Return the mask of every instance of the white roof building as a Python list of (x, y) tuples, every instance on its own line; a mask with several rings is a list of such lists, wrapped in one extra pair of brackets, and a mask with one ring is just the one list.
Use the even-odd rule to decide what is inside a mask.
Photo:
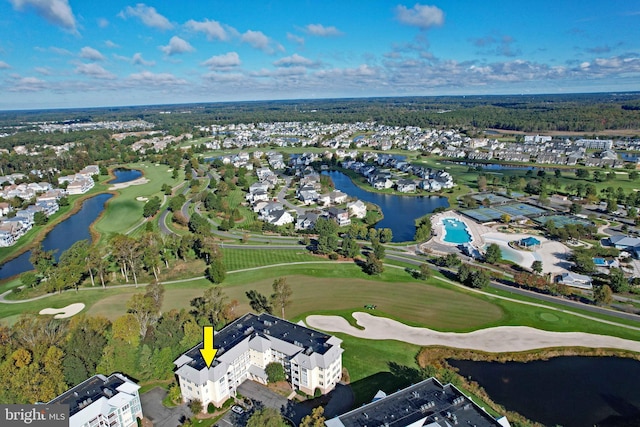
[(133, 381), (121, 374), (115, 373), (108, 377), (99, 374), (92, 377), (62, 394), (51, 401), (47, 404), (69, 404), (69, 427), (92, 427), (102, 425), (113, 427), (137, 427), (137, 418), (143, 419), (142, 409), (138, 392), (140, 387)]
[(173, 362), (177, 368), (176, 372), (184, 401), (199, 399), (205, 409), (210, 402), (219, 407), (228, 399), (235, 396), (237, 387), (246, 380), (250, 379), (265, 384), (267, 380), (265, 369), (268, 364), (274, 362), (282, 364), (286, 372), (287, 380), (293, 388), (312, 395), (318, 390), (324, 394), (332, 390), (341, 378), (342, 370), (342, 355), (341, 340), (335, 337), (276, 317), (265, 313), (259, 315), (248, 313), (216, 333), (213, 346), (218, 350), (211, 367), (207, 368), (199, 350), (203, 348), (203, 342), (186, 352)]

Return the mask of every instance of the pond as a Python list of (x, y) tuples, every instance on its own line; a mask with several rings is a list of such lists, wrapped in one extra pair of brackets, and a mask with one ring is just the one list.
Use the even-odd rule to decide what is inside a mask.
[(477, 382), (484, 388), (494, 401), (502, 405), (508, 410), (513, 410), (532, 420), (551, 426), (576, 427), (608, 425), (640, 425), (640, 391), (637, 381), (640, 376), (640, 361), (613, 357), (558, 357), (543, 361), (536, 361), (525, 363), (513, 362), (501, 363), (448, 360), (450, 364), (459, 369), (460, 374)]
[(384, 215), (384, 219), (377, 223), (375, 228), (389, 228), (393, 231), (393, 242), (412, 241), (415, 233), (415, 220), (431, 212), (438, 207), (449, 208), (448, 198), (437, 196), (405, 196), (375, 193), (364, 190), (354, 184), (348, 176), (340, 172), (332, 171), (324, 173), (331, 177), (337, 189), (351, 196), (366, 202), (372, 203), (380, 207)]
[[(79, 211), (57, 225), (46, 235), (42, 243), (45, 250), (56, 250), (56, 261), (62, 253), (68, 249), (76, 242), (80, 240), (91, 240), (90, 230), (90, 226), (99, 216), (103, 211), (106, 201), (112, 197), (112, 194), (104, 193), (91, 198), (84, 201), (82, 206)], [(29, 260), (31, 252), (27, 251), (0, 266), (0, 280), (14, 276), (33, 269), (33, 267)], [(108, 183), (118, 183), (127, 182), (138, 178), (142, 176), (141, 171), (128, 169), (115, 169), (114, 173), (116, 177)]]
[(132, 181), (141, 177), (142, 177), (142, 173), (140, 170), (130, 169), (119, 168), (114, 170), (115, 178), (108, 182), (111, 184), (122, 183)]

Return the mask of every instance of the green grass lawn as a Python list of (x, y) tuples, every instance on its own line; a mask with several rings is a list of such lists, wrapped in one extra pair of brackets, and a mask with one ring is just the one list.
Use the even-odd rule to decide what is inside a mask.
[(146, 162), (118, 166), (141, 170), (144, 177), (150, 181), (145, 184), (131, 186), (114, 191), (118, 194), (108, 201), (104, 213), (94, 225), (94, 229), (101, 234), (103, 238), (118, 233), (125, 233), (135, 226), (142, 218), (142, 212), (145, 202), (136, 200), (137, 197), (151, 198), (156, 196), (163, 200), (161, 188), (165, 183), (173, 187), (183, 182), (180, 178), (174, 180), (167, 165), (159, 165)]
[(317, 261), (329, 261), (328, 259), (312, 255), (301, 245), (296, 248), (285, 250), (274, 250), (259, 248), (253, 248), (248, 244), (246, 248), (240, 249), (223, 248), (224, 258), (224, 263), (228, 271), (232, 271), (261, 266), (290, 263), (294, 262)]

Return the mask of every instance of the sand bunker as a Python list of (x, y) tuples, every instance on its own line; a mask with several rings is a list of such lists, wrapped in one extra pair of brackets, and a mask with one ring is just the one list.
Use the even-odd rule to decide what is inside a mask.
[(142, 177), (131, 181), (120, 183), (115, 184), (110, 187), (109, 186), (109, 190), (116, 190), (126, 188), (133, 185), (141, 185), (145, 184), (149, 182), (149, 179)]
[(84, 303), (74, 303), (60, 309), (48, 308), (43, 309), (38, 313), (41, 315), (51, 315), (53, 314), (56, 319), (68, 318), (78, 313), (84, 309), (85, 305)]
[(396, 340), (422, 346), (444, 346), (463, 349), (471, 349), (494, 353), (526, 351), (536, 349), (555, 347), (580, 347), (620, 349), (640, 352), (640, 342), (608, 336), (576, 332), (550, 332), (528, 327), (498, 327), (485, 329), (467, 333), (443, 333), (424, 328), (411, 327), (387, 318), (374, 316), (361, 312), (357, 312), (352, 315), (364, 330), (357, 329), (349, 324), (346, 319), (338, 316), (330, 316), (314, 315), (306, 317), (306, 323), (311, 327), (330, 332), (341, 332), (360, 338), (379, 340)]
[(135, 200), (139, 201), (144, 202), (148, 201), (148, 198), (146, 197), (139, 196), (135, 198), (137, 199)]

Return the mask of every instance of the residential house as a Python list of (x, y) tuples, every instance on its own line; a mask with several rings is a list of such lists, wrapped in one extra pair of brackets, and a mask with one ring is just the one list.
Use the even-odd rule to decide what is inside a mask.
[(297, 217), (295, 227), (296, 230), (312, 230), (315, 226), (315, 224), (320, 215), (308, 212)]
[(348, 200), (348, 195), (342, 191), (336, 190), (329, 193), (331, 203), (335, 205), (344, 203)]
[(317, 392), (325, 394), (334, 389), (342, 374), (342, 355), (341, 340), (328, 334), (286, 321), (266, 313), (258, 314), (248, 313), (226, 326), (215, 335), (214, 343), (217, 353), (211, 367), (207, 367), (201, 355), (202, 343), (187, 351), (174, 361), (183, 401), (199, 400), (205, 409), (210, 402), (219, 407), (228, 399), (236, 396), (237, 387), (248, 379), (266, 384), (267, 380), (265, 369), (269, 363), (280, 363), (284, 367), (287, 380), (293, 389), (312, 395)]
[(95, 184), (92, 178), (80, 178), (80, 179), (76, 179), (70, 182), (67, 186), (66, 190), (69, 195), (83, 194), (90, 190)]
[(416, 185), (414, 181), (410, 179), (399, 179), (396, 183), (396, 187), (398, 191), (405, 193), (414, 192), (416, 191)]
[(9, 215), (7, 214), (13, 210), (13, 209), (9, 203), (7, 202), (0, 202), (0, 216), (4, 216)]
[(293, 216), (288, 212), (283, 209), (277, 209), (279, 210), (274, 210), (268, 213), (264, 218), (264, 220), (271, 224), (278, 226), (289, 224), (294, 222)]
[(327, 210), (330, 219), (331, 218), (340, 226), (347, 226), (351, 224), (351, 221), (349, 217), (349, 213), (347, 210), (332, 207)]
[(366, 217), (367, 209), (365, 203), (360, 200), (355, 200), (357, 201), (347, 203), (347, 208), (350, 213), (350, 215), (361, 219)]

